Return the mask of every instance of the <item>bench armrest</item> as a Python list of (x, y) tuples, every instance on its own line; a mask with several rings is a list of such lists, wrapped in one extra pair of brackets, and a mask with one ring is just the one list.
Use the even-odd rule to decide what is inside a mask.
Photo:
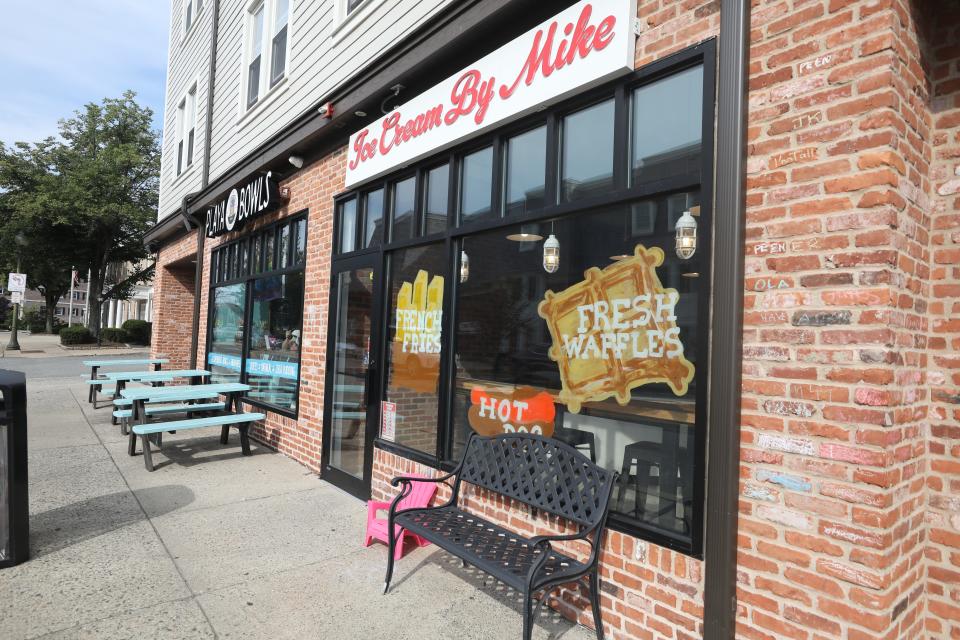
[(422, 477), (416, 477), (398, 476), (393, 478), (390, 482), (391, 486), (396, 487), (402, 483), (407, 484), (414, 482), (427, 482), (442, 483), (456, 475), (457, 470), (456, 470), (448, 474), (436, 478)]
[(528, 542), (533, 547), (544, 545), (550, 549), (552, 542), (579, 540), (583, 540), (593, 545), (593, 541), (588, 536), (589, 531), (580, 531), (573, 534), (550, 536), (536, 536), (529, 539)]

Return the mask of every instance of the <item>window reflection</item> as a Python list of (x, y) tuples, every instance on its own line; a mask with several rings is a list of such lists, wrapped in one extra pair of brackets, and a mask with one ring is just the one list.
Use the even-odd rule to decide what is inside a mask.
[(546, 137), (546, 127), (544, 126), (513, 137), (507, 140), (504, 173), (504, 208), (507, 215), (516, 214), (543, 207), (545, 203)]
[(614, 100), (609, 100), (568, 115), (564, 118), (562, 123), (561, 200), (566, 201), (576, 200), (601, 194), (613, 186), (614, 140)]
[[(698, 193), (680, 193), (622, 206), (596, 210), (553, 221), (553, 231), (562, 246), (560, 268), (551, 275), (542, 268), (542, 243), (512, 242), (505, 237), (522, 229), (518, 226), (470, 236), (467, 241), (471, 267), (469, 279), (459, 285), (453, 411), (454, 437), (452, 459), (458, 459), (469, 433), (477, 429), (538, 431), (574, 446), (606, 468), (623, 473), (614, 493), (614, 509), (624, 516), (683, 537), (690, 534), (695, 448), (695, 419), (699, 329), (696, 322), (702, 280), (683, 275), (705, 271), (698, 254), (690, 261), (680, 261), (673, 251), (674, 236), (670, 220), (699, 202)], [(540, 309), (550, 290), (556, 295), (609, 271), (599, 271), (633, 257), (638, 246), (643, 250), (662, 249), (664, 263), (654, 269), (663, 290), (676, 289), (675, 301), (665, 292), (663, 318), (673, 316), (683, 356), (695, 369), (680, 395), (665, 382), (649, 382), (630, 389), (622, 405), (614, 393), (599, 401), (584, 400), (576, 412), (570, 402), (561, 398), (565, 386), (560, 373), (562, 354), (553, 351), (554, 339)], [(616, 302), (626, 289), (621, 281), (605, 283), (600, 288), (608, 306), (584, 310), (579, 321), (580, 306), (568, 307), (567, 338), (576, 341), (580, 322), (597, 340), (594, 354), (586, 346), (568, 361), (580, 378), (595, 374), (596, 385), (615, 384), (624, 368), (650, 367), (645, 379), (656, 379), (659, 368), (666, 366), (666, 338), (653, 323), (636, 330), (624, 325), (623, 353), (617, 353), (617, 338), (602, 338), (622, 323), (626, 305)], [(490, 407), (505, 400), (523, 409), (496, 415)], [(650, 353), (626, 362), (631, 339)], [(544, 238), (550, 234), (550, 223), (541, 223), (535, 231)]]
[(425, 233), (429, 234), (444, 231), (447, 225), (447, 215), (449, 184), (449, 165), (445, 164), (427, 171), (425, 181), (425, 190), (426, 194), (424, 212), (424, 219)]
[(415, 195), (416, 177), (411, 177), (394, 184), (393, 189), (392, 216), (392, 241), (399, 241), (413, 238), (415, 234)]
[(698, 66), (634, 90), (632, 101), (632, 183), (660, 179), (673, 175), (681, 175), (699, 170), (700, 162), (703, 85), (703, 67)]
[(369, 248), (379, 246), (385, 238), (385, 234), (383, 222), (384, 196), (384, 191), (382, 188), (371, 192), (366, 195), (365, 210), (365, 219), (364, 246)]
[(492, 210), (491, 206), (493, 171), (493, 152), (492, 147), (488, 147), (463, 157), (461, 162), (460, 205), (461, 219), (465, 221), (489, 216)]
[(301, 342), (301, 324), (303, 305), (303, 274), (299, 272), (293, 274), (272, 276), (255, 280), (253, 286), (250, 334), (250, 348), (245, 367), (247, 382), (252, 388), (247, 397), (288, 410), (295, 410), (297, 405), (297, 390)]
[(246, 285), (241, 283), (215, 288), (213, 296), (213, 308), (211, 318), (211, 336), (207, 356), (207, 363), (211, 370), (211, 382), (239, 382), (243, 349), (245, 299)]
[[(341, 206), (340, 225), (340, 252), (347, 252), (355, 250), (355, 245), (357, 217), (357, 203), (356, 198), (343, 202)], [(273, 246), (272, 237), (267, 237), (266, 258), (266, 270), (272, 270), (273, 250)]]
[(444, 289), (446, 285), (447, 255), (443, 242), (420, 247), (396, 251), (391, 254), (390, 310), (388, 315), (387, 382), (384, 399), (396, 404), (395, 442), (432, 454), (436, 454)]

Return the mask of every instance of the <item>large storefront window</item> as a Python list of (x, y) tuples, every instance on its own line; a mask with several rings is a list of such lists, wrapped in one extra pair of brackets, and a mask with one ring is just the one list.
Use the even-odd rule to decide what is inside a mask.
[(458, 458), (471, 431), (487, 435), (513, 430), (548, 435), (572, 445), (606, 468), (622, 472), (614, 496), (614, 511), (632, 520), (679, 535), (690, 534), (696, 452), (695, 422), (698, 382), (698, 310), (702, 288), (700, 259), (680, 260), (674, 251), (674, 224), (684, 210), (700, 211), (697, 192), (679, 192), (522, 227), (527, 236), (546, 237), (552, 233), (560, 244), (560, 263), (554, 274), (544, 271), (542, 241), (519, 241), (521, 226), (512, 227), (468, 237), (470, 274), (458, 289), (452, 457)]
[(241, 375), (241, 365), (243, 353), (244, 317), (246, 287), (242, 284), (217, 287), (213, 292), (210, 331), (211, 336), (207, 359), (213, 382), (239, 382)]
[(388, 341), (385, 356), (388, 363), (384, 400), (396, 406), (395, 442), (431, 454), (436, 452), (442, 334), (445, 273), (448, 265), (445, 245), (441, 243), (393, 252), (391, 257), (390, 304), (388, 318)]
[[(457, 463), (471, 434), (490, 436), (506, 432), (529, 432), (562, 441), (619, 476), (612, 502), (611, 526), (685, 552), (699, 554), (702, 543), (712, 236), (711, 192), (712, 153), (702, 150), (703, 141), (712, 140), (713, 74), (701, 62), (713, 46), (695, 47), (665, 67), (599, 88), (544, 113), (540, 112), (363, 187), (369, 192), (416, 180), (408, 189), (420, 195), (406, 217), (395, 216), (381, 255), (390, 275), (382, 294), (385, 314), (380, 394), (386, 423), (379, 445), (439, 467)], [(678, 222), (696, 227), (694, 247), (678, 247)], [(408, 228), (434, 233), (429, 242), (410, 245)], [(346, 205), (356, 194), (339, 197), (341, 229), (351, 224)], [(445, 219), (450, 207), (457, 209), (449, 226)]]
[[(300, 214), (216, 249), (211, 258), (211, 304), (207, 362), (217, 382), (244, 382), (253, 388), (245, 398), (254, 404), (290, 415), (297, 412), (304, 294), (304, 265), (306, 258), (306, 217)], [(356, 221), (355, 208), (349, 213)]]

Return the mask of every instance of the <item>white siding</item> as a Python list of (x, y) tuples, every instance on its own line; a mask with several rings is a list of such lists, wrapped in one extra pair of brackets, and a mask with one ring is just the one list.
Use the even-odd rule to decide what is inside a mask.
[[(201, 188), (207, 102), (210, 38), (212, 26), (212, 0), (206, 0), (199, 15), (194, 17), (194, 23), (189, 34), (184, 38), (183, 0), (172, 0), (165, 102), (161, 168), (161, 179), (158, 218), (164, 218), (179, 208), (184, 196)], [(177, 151), (176, 128), (177, 107), (195, 82), (197, 86), (197, 102), (193, 161), (192, 165), (177, 176)], [(186, 142), (185, 138), (184, 161), (186, 165)]]
[[(272, 90), (265, 93), (251, 110), (247, 111), (245, 97), (240, 95), (244, 72), (245, 14), (250, 5), (250, 0), (221, 0), (216, 79), (214, 90), (210, 181), (214, 181), (253, 150), (273, 137), (288, 124), (319, 104), (331, 92), (453, 0), (370, 0), (343, 24), (337, 21), (337, 0), (291, 0), (288, 37), (290, 42), (286, 78)], [(197, 30), (204, 34), (193, 34), (184, 48), (179, 45), (183, 0), (172, 0), (173, 12), (165, 126), (164, 163), (162, 177), (160, 217), (168, 215), (178, 207), (183, 196), (200, 188), (200, 168), (196, 159), (191, 175), (175, 180), (176, 163), (175, 132), (176, 106), (193, 81), (198, 78), (198, 100), (200, 115), (206, 108), (206, 77), (209, 61), (209, 35), (212, 1), (207, 0)], [(196, 149), (202, 150), (203, 120), (199, 114)]]

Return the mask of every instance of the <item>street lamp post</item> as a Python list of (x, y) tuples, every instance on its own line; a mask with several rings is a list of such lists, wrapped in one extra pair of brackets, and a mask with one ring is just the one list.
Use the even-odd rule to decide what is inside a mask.
[[(6, 349), (9, 350), (21, 350), (18, 340), (18, 322), (21, 303), (16, 303), (14, 306), (14, 312), (11, 327), (11, 334)], [(17, 251), (17, 261), (16, 272), (20, 273), (21, 248), (27, 245), (27, 241), (22, 233), (17, 233), (14, 239), (18, 246)], [(21, 295), (21, 300), (25, 293), (24, 291)]]

